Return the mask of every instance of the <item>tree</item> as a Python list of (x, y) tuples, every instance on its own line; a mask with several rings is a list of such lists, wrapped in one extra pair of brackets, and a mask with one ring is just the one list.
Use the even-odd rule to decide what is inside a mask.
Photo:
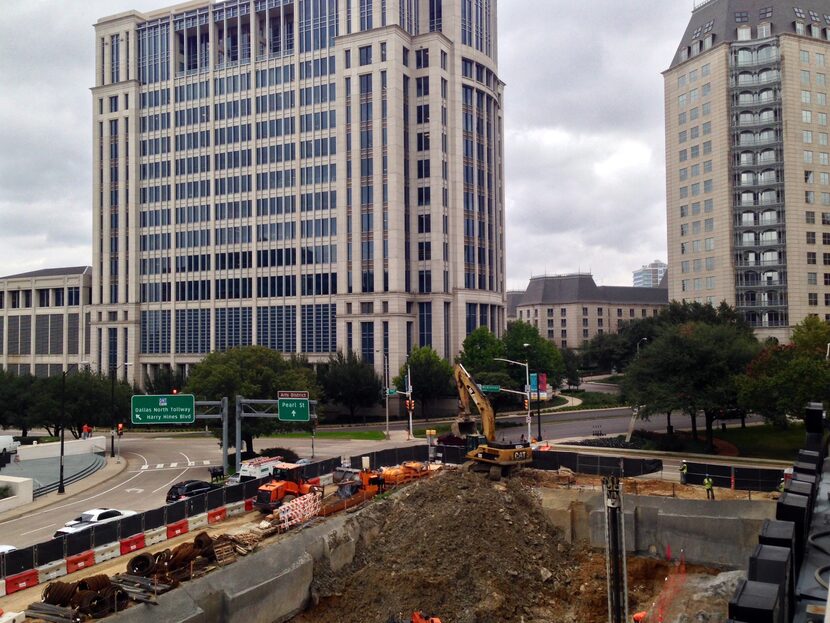
[(443, 359), (429, 346), (413, 348), (405, 364), (401, 367), (399, 375), (393, 379), (393, 384), (401, 391), (406, 391), (405, 382), (408, 367), (411, 371), (413, 392), (413, 398), (421, 405), (421, 414), (428, 420), (428, 406), (437, 399), (454, 394), (456, 389), (452, 383), (453, 373), (451, 365)]
[(712, 448), (714, 420), (728, 411), (737, 409), (737, 380), (760, 349), (757, 340), (739, 324), (709, 324), (705, 322), (693, 321), (665, 329), (654, 341), (629, 367), (623, 386), (626, 397), (640, 407), (638, 417), (646, 418), (655, 413), (681, 409), (693, 417), (693, 430), (696, 434), (695, 414), (702, 410), (705, 416), (707, 446)]
[(738, 379), (739, 401), (744, 407), (761, 415), (770, 423), (783, 428), (787, 426), (787, 415), (801, 417), (808, 402), (828, 400), (828, 387), (830, 387), (830, 368), (824, 360), (810, 355), (815, 353), (817, 349), (808, 347), (804, 353), (797, 343), (784, 346), (772, 345), (765, 348), (749, 365), (746, 374)]
[(582, 381), (579, 369), (580, 357), (573, 349), (564, 349), (561, 351), (563, 360), (565, 381), (569, 389), (578, 389)]
[[(341, 404), (349, 410), (350, 418), (353, 422), (356, 411), (361, 408), (367, 408), (378, 404), (383, 388), (383, 383), (376, 373), (374, 367), (360, 359), (352, 350), (345, 355), (339, 350), (329, 361), (326, 372), (322, 376), (322, 384), (325, 395), (328, 400)], [(363, 423), (366, 423), (364, 411)]]
[[(546, 373), (549, 385), (556, 387), (560, 386), (564, 373), (564, 363), (561, 354), (554, 344), (540, 335), (536, 327), (525, 322), (517, 321), (509, 324), (502, 338), (504, 346), (504, 357), (516, 361), (528, 363), (529, 372)], [(512, 365), (507, 368), (508, 373), (517, 385), (523, 388), (526, 382), (525, 372), (522, 367)]]
[(602, 333), (595, 336), (583, 345), (582, 357), (584, 367), (594, 369), (600, 372), (609, 372), (615, 369), (619, 371), (625, 367), (630, 358), (630, 350), (628, 341), (624, 335), (616, 333)]
[(830, 342), (830, 324), (820, 319), (816, 316), (807, 316), (793, 328), (791, 342), (799, 352), (803, 355), (819, 359), (825, 359), (827, 352), (827, 347)]
[(145, 380), (144, 384), (147, 395), (168, 395), (174, 393), (174, 390), (180, 391), (186, 384), (186, 379), (181, 371), (174, 372), (170, 367), (163, 366), (159, 368), (153, 377), (145, 376)]
[(496, 360), (497, 357), (504, 357), (504, 343), (500, 340), (484, 326), (480, 326), (469, 334), (463, 343), (462, 350), (457, 359), (471, 375), (477, 376), (489, 372), (498, 372), (504, 370), (505, 364)]
[[(286, 360), (279, 352), (260, 346), (244, 346), (210, 354), (193, 367), (185, 390), (196, 395), (197, 399), (218, 400), (227, 396), (229, 400), (229, 414), (235, 413), (237, 396), (256, 399), (275, 399), (279, 390), (308, 390), (312, 399), (318, 398), (320, 391), (313, 371), (304, 359), (297, 357)], [(243, 422), (242, 437), (248, 452), (253, 452), (253, 438), (272, 433), (279, 425), (275, 418), (245, 418)], [(235, 439), (235, 418), (229, 417), (229, 440)]]

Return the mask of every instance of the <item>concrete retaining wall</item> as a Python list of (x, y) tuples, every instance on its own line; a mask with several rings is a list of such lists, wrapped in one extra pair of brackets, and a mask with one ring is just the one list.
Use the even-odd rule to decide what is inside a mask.
[(11, 509), (31, 503), (33, 499), (33, 480), (29, 478), (25, 478), (10, 476), (0, 476), (0, 486), (8, 486), (11, 492), (11, 496), (7, 498), (0, 500), (0, 513), (7, 511)]
[(149, 617), (167, 623), (211, 623), (218, 621), (233, 623), (267, 622), (280, 623), (288, 620), (303, 610), (309, 600), (315, 560), (336, 570), (352, 561), (358, 540), (373, 539), (373, 533), (361, 535), (352, 517), (333, 517), (324, 523), (293, 533), (290, 537), (197, 580), (183, 584), (177, 589), (158, 598), (159, 606), (138, 605), (111, 617), (112, 621), (143, 623)]
[[(82, 440), (83, 439), (69, 441), (65, 439), (64, 446), (64, 456), (68, 455), (87, 454), (95, 452), (105, 452), (107, 441), (105, 436), (97, 436)], [(51, 442), (42, 444), (22, 446), (18, 447), (18, 455), (21, 461), (34, 459), (51, 458), (60, 456), (60, 442)]]

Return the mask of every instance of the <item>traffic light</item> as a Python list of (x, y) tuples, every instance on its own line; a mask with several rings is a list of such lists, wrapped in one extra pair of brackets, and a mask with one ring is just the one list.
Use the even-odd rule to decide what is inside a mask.
[(172, 390), (172, 394), (174, 395), (178, 394), (179, 390), (179, 389), (174, 387)]
[(414, 411), (415, 409), (415, 403), (414, 399), (407, 399), (406, 402), (406, 409), (410, 411)]
[(529, 408), (529, 403), (527, 399), (524, 399), (523, 403), (524, 405), (524, 409), (526, 412)]
[(117, 433), (119, 437), (123, 435), (123, 427), (124, 427), (123, 423), (121, 423), (119, 422), (117, 426)]

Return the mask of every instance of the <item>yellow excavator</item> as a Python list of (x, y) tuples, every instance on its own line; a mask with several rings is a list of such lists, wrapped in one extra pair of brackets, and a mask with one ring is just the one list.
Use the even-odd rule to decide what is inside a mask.
[(468, 441), (474, 439), (475, 424), (471, 410), (471, 403), (475, 403), (480, 415), (484, 442), (479, 441), (465, 454), (468, 462), (463, 465), (468, 470), (488, 472), (491, 480), (498, 480), (502, 477), (507, 477), (516, 469), (532, 462), (532, 451), (529, 441), (515, 442), (496, 442), (495, 417), (492, 405), (471, 376), (461, 364), (455, 364), (454, 376), (458, 391), (461, 407), (457, 421), (453, 427), (455, 433), (461, 435), (466, 434)]

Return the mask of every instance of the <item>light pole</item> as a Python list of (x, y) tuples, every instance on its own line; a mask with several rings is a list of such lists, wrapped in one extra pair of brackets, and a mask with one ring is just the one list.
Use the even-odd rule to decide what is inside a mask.
[(116, 423), (115, 407), (114, 403), (115, 385), (115, 378), (117, 370), (122, 366), (126, 367), (132, 365), (130, 362), (122, 362), (122, 363), (110, 368), (111, 388), (111, 459), (116, 457), (115, 445)]
[[(526, 380), (525, 391), (524, 393), (526, 398), (527, 410), (526, 419), (528, 431), (527, 432), (527, 440), (530, 441), (531, 435), (531, 421), (530, 398), (529, 367), (529, 363), (516, 361), (504, 358), (494, 358), (494, 360), (501, 361), (516, 365), (523, 366), (526, 372)], [(526, 348), (530, 344), (525, 344)]]
[[(61, 398), (60, 421), (61, 432), (60, 441), (60, 460), (58, 494), (65, 494), (64, 473), (64, 465), (65, 421), (65, 401), (66, 377), (68, 370), (62, 371), (61, 388)], [(90, 363), (87, 361), (80, 361), (79, 366)]]
[(388, 441), (390, 439), (389, 420), (389, 380), (388, 353), (384, 352), (384, 381), (385, 403), (385, 436)]
[(638, 340), (636, 349), (638, 357), (640, 349), (640, 344), (645, 341), (649, 341), (647, 337), (644, 337), (639, 340)]

